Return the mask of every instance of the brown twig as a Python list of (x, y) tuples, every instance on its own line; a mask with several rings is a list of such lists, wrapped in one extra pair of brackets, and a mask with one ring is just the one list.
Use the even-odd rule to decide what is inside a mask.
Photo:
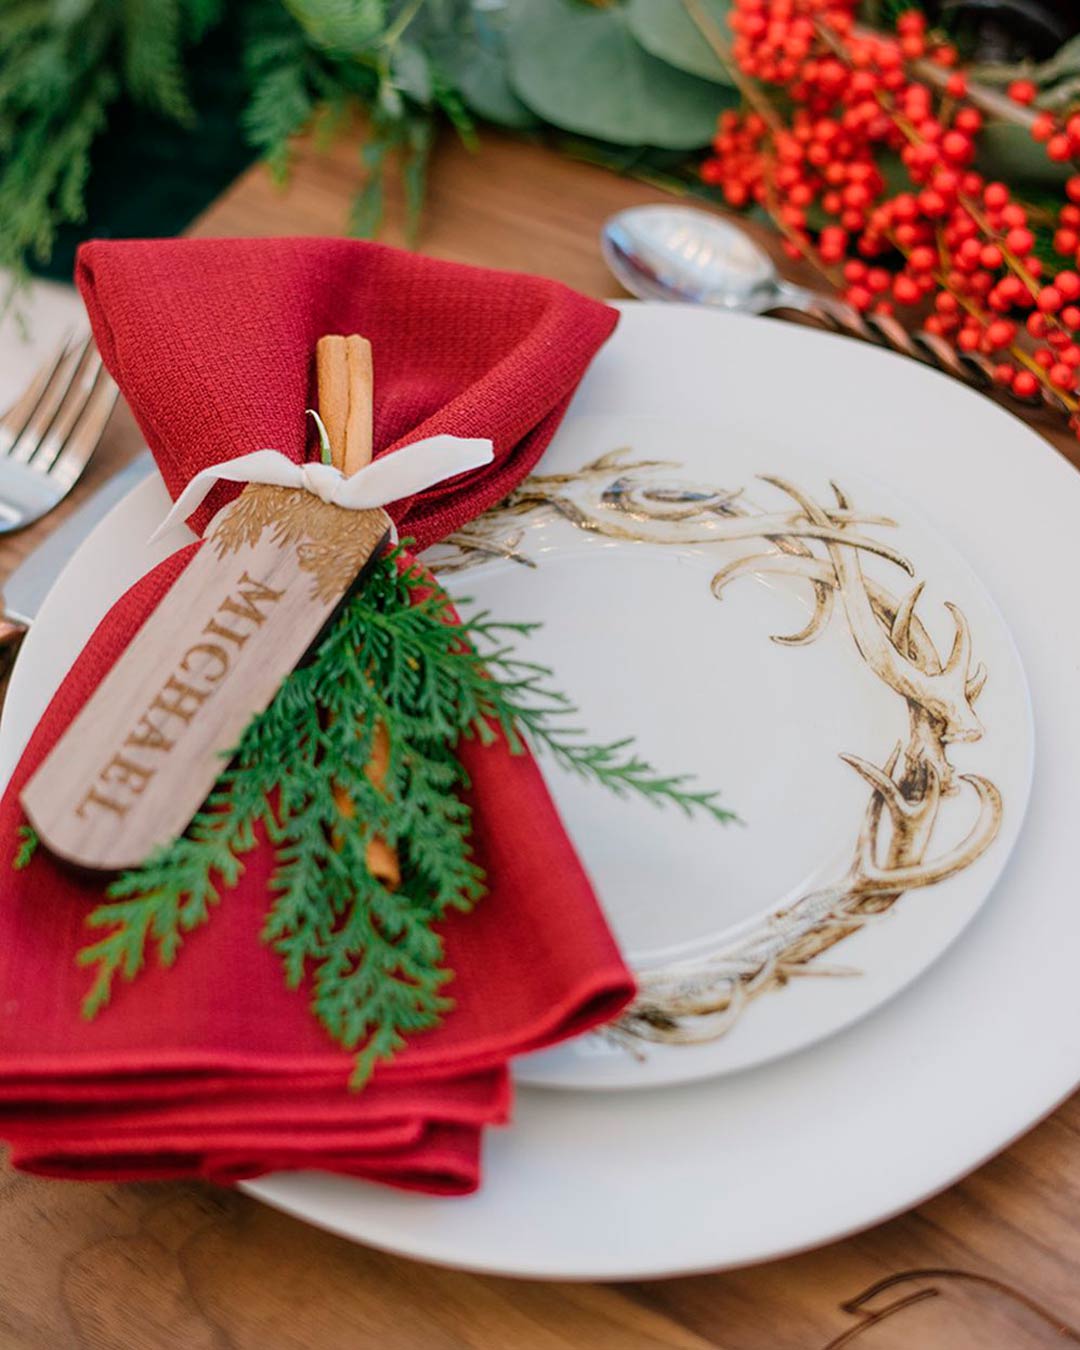
[[(1029, 131), (1039, 115), (1039, 111), (1017, 103), (1004, 94), (968, 79), (965, 100), (996, 120), (1016, 125)], [(911, 63), (911, 69), (918, 79), (940, 92), (945, 90), (951, 71), (925, 58), (920, 58)]]

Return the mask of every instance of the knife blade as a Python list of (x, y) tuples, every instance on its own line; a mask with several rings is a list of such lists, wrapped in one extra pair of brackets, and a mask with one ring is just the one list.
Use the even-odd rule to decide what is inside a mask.
[(22, 562), (2, 585), (4, 628), (24, 631), (36, 617), (47, 594), (64, 567), (82, 543), (119, 501), (154, 470), (154, 459), (148, 450), (142, 452), (115, 474), (83, 505), (51, 533), (41, 545)]

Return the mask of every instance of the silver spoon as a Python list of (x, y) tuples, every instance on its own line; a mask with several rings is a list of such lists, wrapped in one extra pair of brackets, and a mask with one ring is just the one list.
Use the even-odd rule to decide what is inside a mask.
[(788, 282), (780, 277), (771, 258), (747, 233), (731, 220), (692, 206), (657, 204), (628, 208), (607, 219), (601, 232), (601, 251), (610, 271), (625, 289), (641, 299), (703, 304), (730, 312), (765, 314), (780, 310), (795, 310), (864, 340), (883, 345), (985, 389), (992, 381), (993, 364), (980, 353), (959, 353), (939, 336), (922, 331), (912, 333), (890, 315), (863, 315), (842, 300)]
[(760, 314), (783, 308), (817, 314), (828, 302), (826, 298), (780, 278), (771, 259), (744, 230), (727, 219), (692, 207), (662, 204), (629, 208), (609, 218), (601, 233), (601, 249), (608, 267), (623, 286), (638, 298), (699, 303), (733, 311)]

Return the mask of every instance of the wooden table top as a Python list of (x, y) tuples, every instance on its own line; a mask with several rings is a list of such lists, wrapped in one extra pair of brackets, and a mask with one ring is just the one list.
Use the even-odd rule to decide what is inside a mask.
[[(734, 1273), (614, 1286), (531, 1283), (448, 1272), (358, 1247), (303, 1225), (240, 1194), (196, 1184), (95, 1185), (44, 1181), (0, 1170), (0, 1350), (158, 1350), (358, 1350), (830, 1350), (854, 1344), (861, 1350), (1017, 1350), (1080, 1343), (1080, 1095), (999, 1157), (930, 1202), (871, 1231), (808, 1254)], [(610, 212), (663, 194), (529, 145), (490, 136), (476, 158), (447, 141), (436, 158), (421, 249), (435, 256), (545, 274), (599, 297), (616, 293), (595, 247), (599, 225)], [(340, 234), (359, 174), (354, 146), (342, 146), (324, 159), (302, 153), (290, 190), (282, 196), (259, 168), (240, 179), (193, 227), (196, 235)], [(139, 444), (134, 425), (121, 413), (71, 505), (95, 489)], [(4, 575), (62, 515), (0, 547), (0, 575)], [(386, 240), (401, 243), (400, 202), (391, 195)]]

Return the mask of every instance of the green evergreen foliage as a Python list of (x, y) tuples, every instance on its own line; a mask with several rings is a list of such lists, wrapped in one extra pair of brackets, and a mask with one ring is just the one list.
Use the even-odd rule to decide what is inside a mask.
[[(640, 121), (650, 112), (665, 146), (698, 147), (710, 136), (716, 112), (733, 101), (726, 83), (704, 81), (680, 65), (686, 34), (671, 25), (673, 0), (634, 7), (632, 31), (620, 4), (588, 11), (591, 59), (647, 67), (653, 77), (632, 97), (626, 80), (554, 79), (568, 59), (585, 60), (574, 37), (583, 7), (568, 0), (513, 0), (502, 10), (478, 0), (5, 0), (0, 6), (0, 265), (20, 271), (26, 261), (47, 262), (60, 226), (83, 220), (92, 146), (122, 99), (154, 111), (200, 133), (200, 108), (193, 106), (184, 72), (198, 59), (197, 42), (228, 12), (239, 21), (218, 26), (236, 44), (235, 65), (250, 90), (243, 132), (280, 180), (287, 174), (292, 139), (313, 127), (324, 139), (346, 129), (355, 135), (357, 109), (368, 116), (361, 155), (369, 173), (350, 217), (353, 231), (370, 236), (381, 222), (386, 172), (398, 161), (411, 229), (415, 231), (423, 201), (427, 163), (440, 123), (475, 146), (477, 118), (522, 131), (543, 124), (549, 104), (557, 107), (560, 128), (596, 136), (598, 126), (623, 143), (639, 139), (642, 128), (625, 128), (628, 105)], [(523, 28), (534, 23), (541, 3), (562, 44), (555, 50), (539, 50)], [(673, 64), (647, 53), (674, 51)], [(727, 0), (708, 0), (722, 16)]]
[[(451, 910), (468, 911), (484, 894), (484, 877), (470, 850), (471, 811), (461, 794), (468, 781), (455, 751), (461, 738), (503, 739), (515, 754), (527, 745), (550, 754), (565, 768), (614, 791), (727, 822), (732, 815), (685, 778), (659, 774), (624, 741), (593, 745), (574, 723), (574, 706), (550, 684), (550, 671), (515, 654), (514, 642), (529, 635), (532, 625), (498, 623), (485, 613), (456, 625), (447, 597), (396, 550), (380, 560), (311, 659), (288, 676), (268, 709), (251, 722), (215, 790), (184, 835), (114, 882), (87, 922), (104, 934), (80, 953), (79, 961), (95, 972), (83, 1010), (91, 1018), (109, 1001), (116, 979), (134, 980), (152, 951), (165, 966), (173, 964), (188, 934), (203, 925), (242, 875), (244, 858), (265, 831), (277, 857), (263, 937), (280, 954), (289, 987), (309, 987), (312, 1011), (336, 1042), (356, 1052), (355, 1087), (365, 1083), (376, 1064), (392, 1057), (411, 1035), (435, 1025), (452, 1004), (444, 989), (451, 978), (436, 925)], [(390, 890), (367, 867), (368, 845), (379, 837), (399, 855), (402, 884)], [(380, 787), (368, 778), (375, 728), (388, 732), (390, 764)], [(342, 790), (356, 809), (348, 820), (339, 806)]]
[(142, 103), (183, 121), (192, 119), (183, 76), (183, 51), (220, 16), (218, 0), (10, 0), (0, 8), (0, 266), (20, 269), (29, 257), (42, 261), (49, 258), (59, 224), (82, 219), (92, 143), (105, 127), (110, 108), (125, 88)]

